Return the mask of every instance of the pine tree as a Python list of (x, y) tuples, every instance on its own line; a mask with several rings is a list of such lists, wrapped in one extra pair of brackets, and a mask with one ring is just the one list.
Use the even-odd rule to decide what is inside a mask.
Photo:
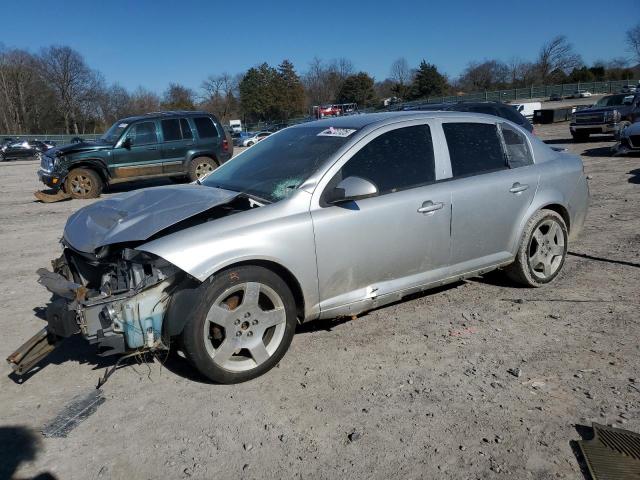
[(278, 81), (276, 91), (276, 103), (282, 120), (286, 120), (294, 115), (305, 112), (305, 94), (303, 85), (292, 64), (289, 60), (285, 59), (277, 68), (278, 76)]
[(411, 99), (419, 99), (431, 96), (436, 96), (443, 95), (447, 89), (448, 85), (446, 77), (439, 73), (436, 66), (423, 60), (420, 65), (414, 77), (410, 90), (409, 95)]
[(372, 105), (375, 99), (374, 80), (366, 72), (360, 72), (357, 74), (348, 76), (340, 89), (337, 101), (344, 103), (357, 103), (359, 107), (366, 107)]

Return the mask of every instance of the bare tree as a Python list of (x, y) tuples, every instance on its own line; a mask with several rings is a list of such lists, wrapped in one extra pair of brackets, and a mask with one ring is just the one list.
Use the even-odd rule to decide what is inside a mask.
[(506, 87), (510, 79), (510, 68), (502, 62), (495, 60), (486, 60), (482, 63), (474, 62), (470, 62), (465, 70), (462, 74), (458, 82), (461, 87), (468, 90), (486, 90)]
[(51, 87), (54, 92), (61, 113), (64, 120), (65, 132), (70, 134), (72, 126), (74, 133), (79, 134), (77, 116), (81, 110), (81, 104), (87, 100), (87, 96), (96, 90), (97, 78), (95, 73), (85, 63), (83, 58), (77, 51), (65, 46), (54, 46), (43, 49), (40, 56), (44, 81)]
[(626, 31), (625, 37), (628, 51), (631, 53), (635, 61), (640, 63), (640, 22), (630, 29)]
[(574, 52), (572, 45), (568, 41), (566, 37), (561, 35), (554, 38), (543, 46), (540, 51), (536, 63), (540, 78), (543, 82), (549, 79), (553, 72), (560, 71), (567, 74), (574, 68), (579, 67), (582, 63), (580, 56)]
[(408, 63), (404, 57), (400, 57), (393, 62), (390, 69), (390, 78), (394, 83), (394, 91), (398, 97), (405, 98), (412, 78), (412, 73)]
[(225, 72), (219, 75), (211, 75), (204, 80), (201, 86), (203, 92), (201, 99), (203, 107), (209, 109), (222, 120), (230, 119), (232, 114), (237, 116), (236, 112), (238, 104), (237, 92), (238, 88), (237, 78)]

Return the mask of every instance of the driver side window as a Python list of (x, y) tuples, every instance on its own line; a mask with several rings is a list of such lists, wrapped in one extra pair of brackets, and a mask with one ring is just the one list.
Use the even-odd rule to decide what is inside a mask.
[(137, 146), (158, 143), (158, 141), (155, 122), (151, 121), (138, 123), (133, 125), (127, 134), (127, 138), (130, 138), (133, 145)]
[(408, 189), (435, 182), (435, 170), (434, 153), (430, 129), (428, 125), (415, 125), (417, 126), (403, 127), (387, 132), (373, 139), (353, 156), (342, 168), (337, 175), (337, 181), (353, 176), (361, 177), (373, 183), (378, 189), (380, 195)]

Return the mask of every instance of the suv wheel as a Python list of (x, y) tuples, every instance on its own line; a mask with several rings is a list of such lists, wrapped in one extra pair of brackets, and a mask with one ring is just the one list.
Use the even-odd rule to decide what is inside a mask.
[(65, 181), (65, 187), (66, 193), (70, 194), (73, 198), (84, 199), (95, 198), (99, 197), (103, 187), (103, 183), (98, 173), (93, 170), (85, 168), (77, 168), (70, 171)]
[(558, 275), (564, 264), (568, 248), (568, 233), (566, 225), (562, 217), (554, 211), (545, 209), (539, 211), (527, 222), (514, 263), (505, 268), (506, 275), (516, 282), (531, 287), (538, 287), (550, 282)]
[(191, 160), (189, 165), (188, 176), (190, 181), (196, 181), (215, 170), (218, 166), (216, 161), (208, 157), (198, 157)]
[(285, 354), (292, 340), (297, 322), (296, 307), (292, 293), (284, 281), (270, 270), (255, 266), (242, 266), (223, 271), (202, 285), (201, 301), (185, 326), (182, 337), (185, 354), (197, 369), (210, 380), (220, 383), (237, 383), (252, 379), (266, 372), (275, 366)]

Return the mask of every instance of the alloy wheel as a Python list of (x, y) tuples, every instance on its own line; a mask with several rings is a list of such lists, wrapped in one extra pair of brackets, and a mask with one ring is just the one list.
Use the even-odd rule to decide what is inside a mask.
[(206, 162), (203, 162), (196, 165), (195, 172), (198, 179), (199, 179), (205, 176), (210, 173), (214, 170), (211, 164)]
[(91, 190), (93, 186), (92, 181), (90, 177), (83, 175), (79, 174), (72, 177), (70, 183), (72, 192), (81, 195), (87, 195)]
[(275, 291), (266, 285), (255, 281), (235, 285), (224, 292), (214, 301), (208, 313), (204, 326), (205, 347), (215, 364), (227, 370), (237, 372), (247, 371), (255, 368), (267, 361), (276, 351), (284, 338), (286, 323), (286, 314), (283, 301)]
[(540, 279), (545, 280), (553, 276), (561, 266), (566, 253), (565, 250), (566, 242), (564, 233), (562, 228), (556, 220), (551, 218), (545, 220), (538, 225), (533, 234), (529, 245), (528, 256), (528, 261), (531, 272)]

